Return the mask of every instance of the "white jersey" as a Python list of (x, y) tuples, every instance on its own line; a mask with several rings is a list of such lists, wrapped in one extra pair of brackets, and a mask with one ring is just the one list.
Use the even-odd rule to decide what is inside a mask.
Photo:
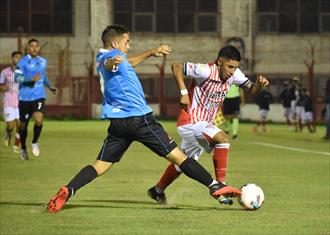
[(193, 79), (188, 89), (191, 105), (189, 111), (181, 110), (178, 119), (177, 125), (180, 126), (188, 124), (193, 124), (197, 122), (204, 121), (212, 123), (222, 103), (232, 84), (236, 84), (240, 87), (244, 87), (251, 82), (242, 72), (239, 68), (236, 69), (232, 77), (231, 77), (225, 81), (221, 81), (218, 66), (215, 64), (196, 64), (187, 62), (184, 65), (183, 71), (186, 76)]

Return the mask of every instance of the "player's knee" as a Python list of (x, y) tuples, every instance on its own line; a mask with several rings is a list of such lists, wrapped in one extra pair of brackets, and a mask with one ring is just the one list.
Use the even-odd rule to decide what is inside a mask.
[(98, 176), (102, 175), (103, 174), (108, 170), (111, 168), (112, 164), (113, 163), (108, 162), (104, 162), (104, 161), (97, 160), (93, 165), (93, 167), (94, 167), (96, 171)]
[(214, 143), (215, 142), (214, 144), (223, 143), (228, 143), (230, 142), (230, 138), (228, 134), (227, 134), (223, 131), (219, 132), (213, 139)]

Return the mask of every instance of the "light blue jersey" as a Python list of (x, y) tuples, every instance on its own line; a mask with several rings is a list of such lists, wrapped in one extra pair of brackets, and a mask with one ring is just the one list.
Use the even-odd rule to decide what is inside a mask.
[[(103, 50), (96, 56), (97, 70), (100, 76), (102, 90), (104, 98), (102, 114), (102, 118), (123, 118), (135, 116), (141, 116), (152, 112), (152, 109), (147, 105), (142, 86), (133, 67), (129, 63), (125, 55), (118, 50), (114, 49), (109, 51)], [(114, 70), (107, 70), (104, 66), (106, 59), (114, 57), (118, 55), (125, 60), (117, 66)]]
[[(17, 65), (17, 69), (15, 72), (15, 81), (19, 83), (19, 100), (26, 101), (33, 101), (39, 99), (46, 99), (46, 93), (43, 85), (50, 87), (50, 83), (46, 75), (47, 60), (42, 57), (38, 56), (33, 58), (29, 54), (20, 59)], [(39, 73), (42, 75), (39, 81), (33, 82), (31, 79)]]

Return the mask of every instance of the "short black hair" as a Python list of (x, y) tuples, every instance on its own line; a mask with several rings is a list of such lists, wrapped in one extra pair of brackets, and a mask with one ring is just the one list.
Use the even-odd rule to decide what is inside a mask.
[(22, 55), (22, 52), (18, 51), (14, 51), (11, 53), (11, 57), (13, 57), (18, 54), (18, 55)]
[(33, 42), (35, 42), (39, 44), (39, 41), (37, 39), (33, 38), (29, 40), (28, 43), (29, 44)]
[(241, 61), (241, 56), (239, 50), (235, 47), (231, 45), (229, 45), (220, 49), (220, 50), (218, 54), (218, 58), (220, 57), (231, 60), (240, 61)]
[(122, 36), (124, 33), (128, 33), (129, 31), (127, 27), (120, 25), (110, 25), (106, 27), (102, 33), (102, 34), (101, 38), (104, 46), (108, 46), (108, 44), (112, 42), (115, 38)]

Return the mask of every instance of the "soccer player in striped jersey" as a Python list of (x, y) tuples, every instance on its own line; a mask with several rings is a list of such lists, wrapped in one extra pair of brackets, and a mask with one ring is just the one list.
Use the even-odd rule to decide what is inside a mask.
[(113, 25), (106, 27), (102, 34), (102, 39), (104, 46), (104, 50), (97, 57), (97, 69), (103, 81), (104, 88), (103, 93), (105, 101), (109, 106), (107, 115), (111, 120), (107, 136), (96, 160), (93, 165), (89, 165), (83, 168), (67, 185), (62, 187), (51, 199), (48, 204), (48, 212), (53, 213), (57, 212), (61, 209), (68, 199), (74, 195), (79, 189), (107, 171), (116, 163), (120, 161), (126, 151), (133, 141), (137, 141), (143, 144), (159, 156), (174, 164), (179, 165), (183, 173), (204, 185), (209, 189), (211, 196), (217, 198), (221, 195), (225, 195), (236, 196), (240, 195), (240, 190), (234, 188), (220, 183), (214, 180), (208, 172), (195, 160), (186, 156), (177, 146), (175, 142), (166, 132), (153, 116), (152, 109), (147, 105), (142, 87), (134, 69), (134, 67), (150, 57), (160, 57), (168, 54), (173, 50), (167, 45), (162, 45), (158, 47), (144, 52), (128, 60), (126, 56), (129, 48), (129, 30), (123, 26)]
[[(229, 147), (229, 136), (213, 124), (214, 119), (228, 91), (233, 83), (242, 88), (246, 88), (255, 93), (259, 90), (261, 86), (266, 86), (270, 83), (265, 77), (259, 76), (254, 83), (247, 78), (239, 68), (241, 58), (240, 53), (234, 46), (225, 46), (219, 52), (215, 63), (211, 64), (198, 64), (189, 62), (182, 64), (176, 63), (172, 65), (173, 74), (181, 93), (181, 97), (180, 101), (182, 108), (177, 121), (177, 128), (179, 133), (182, 138), (181, 149), (191, 158), (198, 160), (204, 151), (210, 153), (213, 151), (213, 160), (216, 180), (225, 184)], [(149, 196), (161, 204), (166, 203), (166, 197), (164, 191), (181, 173), (180, 167), (172, 163), (167, 168), (156, 185), (148, 190)], [(184, 82), (184, 75), (192, 79), (189, 88), (187, 89)], [(220, 203), (232, 204), (232, 200), (224, 197), (219, 198)]]
[(32, 141), (32, 152), (35, 157), (39, 157), (40, 153), (38, 141), (42, 129), (43, 115), (45, 108), (45, 103), (46, 93), (44, 87), (45, 86), (54, 94), (58, 94), (58, 89), (52, 86), (46, 75), (47, 60), (39, 55), (40, 49), (39, 41), (35, 39), (30, 39), (28, 42), (28, 54), (19, 61), (15, 73), (15, 81), (19, 83), (19, 106), (21, 126), (20, 130), (21, 144), (21, 158), (27, 161), (28, 157), (26, 145), (27, 130), (29, 120), (32, 116), (34, 120), (34, 133)]
[(22, 53), (18, 51), (14, 51), (11, 55), (12, 62), (11, 66), (6, 68), (1, 71), (0, 78), (0, 91), (4, 92), (3, 97), (3, 109), (4, 119), (6, 123), (6, 132), (4, 141), (6, 146), (9, 146), (11, 141), (12, 136), (12, 132), (16, 126), (15, 143), (13, 146), (13, 151), (17, 153), (19, 152), (19, 146), (20, 142), (19, 129), (20, 123), (19, 119), (18, 96), (18, 84), (14, 80), (14, 73), (16, 69), (16, 66), (22, 55)]

